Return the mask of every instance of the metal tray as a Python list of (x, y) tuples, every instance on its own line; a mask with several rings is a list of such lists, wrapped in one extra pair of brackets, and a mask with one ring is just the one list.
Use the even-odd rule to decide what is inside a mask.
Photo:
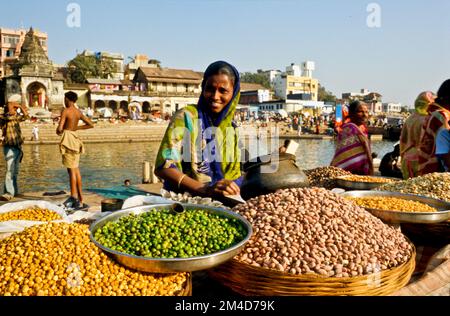
[(156, 205), (148, 205), (115, 212), (96, 221), (90, 227), (90, 237), (94, 244), (114, 258), (119, 263), (129, 268), (145, 272), (158, 273), (168, 273), (189, 272), (208, 269), (221, 264), (237, 255), (243, 248), (250, 238), (253, 232), (251, 225), (245, 218), (238, 214), (221, 208), (209, 207), (192, 204), (183, 204), (186, 211), (199, 209), (230, 218), (238, 219), (247, 229), (247, 234), (243, 240), (235, 245), (225, 250), (207, 255), (187, 258), (149, 258), (131, 255), (116, 251), (102, 245), (95, 240), (94, 236), (96, 231), (109, 222), (118, 220), (121, 217), (131, 214), (137, 215), (154, 210), (166, 210), (172, 208), (174, 204), (160, 204)]
[[(343, 188), (349, 190), (371, 190), (381, 186), (385, 184), (387, 184), (387, 182), (360, 182), (347, 180), (345, 179), (346, 175), (342, 177), (337, 177), (336, 179), (336, 183), (338, 187)], [(370, 176), (376, 178), (392, 179), (397, 181), (400, 179), (386, 177), (374, 176)]]
[(406, 212), (391, 210), (383, 210), (366, 208), (370, 213), (388, 223), (398, 223), (429, 224), (443, 222), (450, 219), (450, 203), (440, 200), (418, 195), (400, 193), (385, 191), (350, 191), (344, 193), (338, 194), (343, 197), (352, 197), (356, 198), (361, 197), (391, 197), (411, 200), (423, 203), (435, 208), (439, 211), (437, 212)]

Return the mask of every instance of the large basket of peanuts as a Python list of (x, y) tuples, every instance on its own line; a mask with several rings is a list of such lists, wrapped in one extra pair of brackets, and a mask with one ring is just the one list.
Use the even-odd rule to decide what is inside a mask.
[(415, 269), (415, 247), (399, 230), (384, 223), (356, 204), (322, 188), (286, 189), (251, 199), (245, 204), (237, 206), (232, 210), (242, 215), (253, 225), (254, 233), (244, 250), (230, 261), (211, 271), (211, 276), (234, 291), (244, 295), (268, 296), (287, 295), (318, 295), (322, 296), (355, 295), (388, 295), (405, 286), (409, 281)]
[(119, 265), (100, 250), (90, 239), (90, 233), (87, 225), (61, 222), (50, 222), (48, 223), (29, 227), (6, 238), (0, 240), (0, 296), (163, 296), (187, 296), (192, 294), (192, 281), (190, 273), (159, 274), (143, 273), (127, 269)]

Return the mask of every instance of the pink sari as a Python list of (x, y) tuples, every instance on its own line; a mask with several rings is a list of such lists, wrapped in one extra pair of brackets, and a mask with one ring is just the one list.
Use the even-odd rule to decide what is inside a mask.
[(362, 129), (353, 123), (347, 122), (342, 127), (342, 131), (338, 134), (335, 154), (330, 166), (338, 167), (355, 174), (364, 175), (368, 175), (373, 174), (373, 167), (370, 144), (366, 129)]

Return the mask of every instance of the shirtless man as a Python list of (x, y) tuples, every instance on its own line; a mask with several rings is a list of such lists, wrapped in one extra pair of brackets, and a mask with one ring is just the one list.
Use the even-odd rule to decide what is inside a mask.
[[(62, 159), (63, 165), (67, 168), (70, 180), (71, 196), (64, 203), (65, 207), (77, 209), (83, 206), (82, 187), (82, 181), (79, 166), (80, 155), (84, 152), (84, 146), (77, 133), (78, 130), (83, 130), (93, 128), (94, 126), (91, 120), (84, 115), (80, 110), (76, 108), (75, 103), (78, 97), (76, 93), (70, 91), (65, 94), (65, 108), (62, 112), (59, 124), (56, 133), (61, 136), (60, 151), (62, 155)], [(77, 125), (81, 119), (86, 124), (79, 126)]]

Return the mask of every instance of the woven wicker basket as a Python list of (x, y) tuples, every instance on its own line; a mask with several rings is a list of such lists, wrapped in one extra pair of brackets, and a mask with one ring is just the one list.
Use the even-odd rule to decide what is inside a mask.
[(190, 272), (189, 274), (184, 285), (183, 284), (183, 288), (178, 294), (177, 292), (176, 296), (192, 296), (192, 275)]
[(415, 269), (415, 263), (416, 251), (413, 247), (413, 253), (410, 259), (405, 263), (400, 266), (374, 274), (356, 277), (340, 278), (328, 278), (315, 275), (293, 275), (241, 263), (234, 259), (210, 271), (210, 276), (239, 294), (253, 296), (282, 296), (284, 295), (295, 296), (369, 296), (388, 295), (405, 286), (409, 281)]

